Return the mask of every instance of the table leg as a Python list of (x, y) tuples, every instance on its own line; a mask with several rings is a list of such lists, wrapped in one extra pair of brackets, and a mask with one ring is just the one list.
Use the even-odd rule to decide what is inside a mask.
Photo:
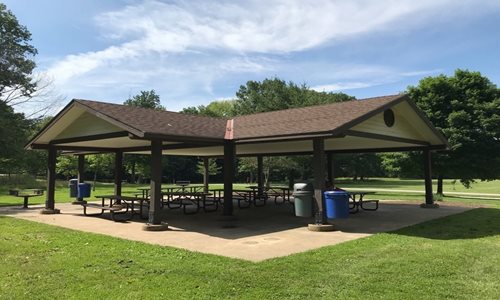
[(24, 201), (23, 208), (28, 208), (28, 201), (29, 197), (28, 196), (24, 196)]

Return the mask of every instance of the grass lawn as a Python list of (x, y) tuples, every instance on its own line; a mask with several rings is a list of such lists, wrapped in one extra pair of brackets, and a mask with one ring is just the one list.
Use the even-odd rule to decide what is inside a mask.
[(256, 263), (129, 241), (101, 235), (79, 232), (47, 225), (0, 216), (0, 298), (50, 299), (111, 298), (221, 299), (226, 298), (257, 299), (348, 299), (365, 299), (369, 298), (400, 299), (414, 298), (425, 299), (500, 299), (500, 209), (482, 208), (402, 229), (282, 258)]
[[(423, 202), (424, 198), (423, 194), (424, 188), (424, 184), (423, 180), (417, 179), (405, 179), (377, 178), (364, 181), (355, 181), (340, 178), (336, 181), (339, 186), (345, 188), (359, 188), (364, 190), (377, 189), (409, 190), (412, 191), (418, 190), (422, 193), (408, 192), (376, 191), (376, 195), (370, 195), (365, 199), (396, 200), (410, 200)], [(500, 208), (500, 200), (482, 200), (471, 198), (466, 195), (445, 195), (448, 192), (483, 193), (496, 194), (500, 194), (500, 180), (485, 182), (479, 181), (473, 184), (471, 188), (467, 189), (457, 181), (454, 185), (452, 180), (444, 180), (444, 187), (445, 196), (442, 201), (449, 201), (467, 203), (485, 204)], [(8, 195), (8, 187), (0, 185), (0, 206), (11, 205), (21, 205), (23, 199)], [(74, 200), (69, 197), (67, 182), (58, 181), (56, 193), (56, 202), (70, 202)], [(113, 194), (113, 184), (97, 183), (96, 190), (91, 193), (94, 195)], [(138, 192), (137, 187), (145, 187), (148, 185), (124, 184), (122, 188), (123, 193), (131, 195)], [(45, 202), (45, 195), (43, 196), (30, 198), (30, 204), (40, 204)], [(249, 185), (245, 183), (234, 184), (234, 188), (243, 189)], [(223, 184), (211, 184), (209, 188), (222, 188)], [(434, 181), (434, 192), (436, 188), (436, 181)]]

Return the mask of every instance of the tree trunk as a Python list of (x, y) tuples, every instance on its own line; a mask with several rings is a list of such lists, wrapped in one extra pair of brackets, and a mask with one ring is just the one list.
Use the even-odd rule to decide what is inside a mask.
[(438, 175), (437, 188), (437, 194), (442, 195), (443, 195), (443, 177), (442, 175)]
[(132, 162), (131, 173), (131, 179), (132, 183), (138, 183), (136, 182), (136, 178), (135, 165), (136, 165), (135, 161)]
[(270, 170), (269, 168), (265, 168), (264, 173), (264, 185), (265, 187), (269, 187), (269, 180)]

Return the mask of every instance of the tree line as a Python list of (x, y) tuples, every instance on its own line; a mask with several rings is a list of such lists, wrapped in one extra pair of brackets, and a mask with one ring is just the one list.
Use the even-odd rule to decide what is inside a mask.
[[(500, 178), (500, 89), (487, 78), (478, 72), (457, 69), (452, 76), (441, 75), (423, 78), (418, 85), (409, 87), (405, 92), (429, 118), (436, 128), (442, 132), (451, 144), (451, 150), (433, 153), (433, 174), (439, 181), (438, 192), (442, 192), (442, 179), (447, 178), (459, 179), (467, 187), (474, 179), (487, 180)], [(48, 117), (33, 118), (22, 113), (16, 113), (14, 107), (20, 103), (41, 102), (39, 90), (46, 88), (32, 72), (36, 66), (33, 58), (38, 52), (30, 43), (31, 35), (26, 27), (22, 26), (4, 4), (0, 5), (0, 175), (18, 174), (43, 175), (46, 167), (46, 153), (42, 151), (25, 151), (22, 146), (52, 118)], [(352, 96), (343, 93), (319, 92), (312, 90), (305, 84), (297, 84), (276, 78), (271, 78), (260, 81), (249, 81), (240, 87), (233, 100), (214, 101), (206, 105), (183, 108), (182, 113), (226, 118), (254, 113), (353, 100)], [(344, 154), (334, 156), (335, 175), (360, 180), (376, 176), (419, 178), (423, 174), (420, 152), (380, 154)], [(311, 156), (285, 156), (281, 157), (265, 157), (264, 168), (266, 181), (292, 182), (296, 180), (306, 180), (312, 176)], [(165, 183), (180, 180), (201, 181), (202, 166), (199, 157), (176, 157), (168, 156), (163, 159)], [(86, 156), (87, 178), (95, 180), (111, 180), (113, 176), (113, 158), (111, 154)], [(147, 182), (149, 174), (149, 157), (142, 155), (124, 155), (124, 172), (129, 182)], [(136, 106), (159, 110), (166, 110), (161, 104), (160, 97), (154, 90), (144, 91), (124, 101), (125, 105)], [(255, 181), (257, 167), (255, 158), (239, 158), (236, 181)], [(77, 163), (74, 156), (59, 156), (57, 171), (60, 178), (65, 179), (75, 176)], [(211, 158), (209, 165), (212, 182), (222, 181), (221, 161)]]

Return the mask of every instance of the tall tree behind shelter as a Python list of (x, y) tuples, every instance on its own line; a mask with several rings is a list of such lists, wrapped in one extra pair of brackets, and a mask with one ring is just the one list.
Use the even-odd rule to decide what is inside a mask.
[[(438, 193), (443, 194), (443, 178), (457, 178), (467, 187), (476, 179), (486, 180), (499, 179), (500, 172), (500, 90), (487, 78), (476, 72), (458, 69), (453, 76), (441, 75), (422, 79), (417, 86), (410, 86), (407, 93), (425, 113), (436, 128), (442, 131), (451, 145), (450, 151), (434, 153), (433, 158), (433, 173), (438, 179)], [(402, 161), (409, 158), (418, 159), (415, 154), (408, 154), (409, 157), (401, 157)]]

